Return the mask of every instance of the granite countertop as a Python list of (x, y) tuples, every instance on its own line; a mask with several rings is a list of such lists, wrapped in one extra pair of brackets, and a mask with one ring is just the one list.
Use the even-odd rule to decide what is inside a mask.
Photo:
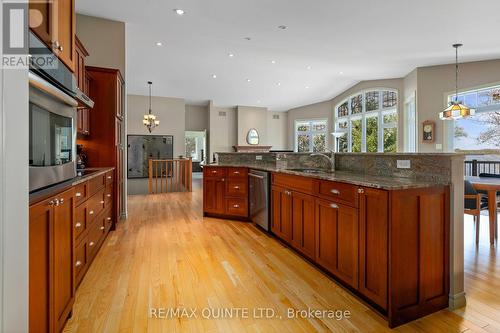
[(62, 192), (68, 189), (73, 186), (77, 185), (95, 177), (99, 176), (105, 173), (114, 169), (114, 167), (104, 167), (100, 168), (86, 168), (85, 170), (86, 174), (79, 176), (73, 178), (55, 185), (49, 187), (44, 189), (38, 190), (29, 194), (29, 201), (30, 205)]
[(423, 181), (409, 178), (404, 178), (370, 175), (362, 174), (346, 171), (336, 171), (332, 173), (326, 171), (318, 173), (308, 173), (278, 168), (270, 166), (256, 165), (219, 164), (214, 163), (207, 165), (213, 167), (244, 167), (271, 172), (289, 174), (312, 178), (345, 183), (361, 186), (389, 190), (398, 190), (424, 188), (438, 186), (446, 186), (450, 183), (443, 183), (427, 181)]

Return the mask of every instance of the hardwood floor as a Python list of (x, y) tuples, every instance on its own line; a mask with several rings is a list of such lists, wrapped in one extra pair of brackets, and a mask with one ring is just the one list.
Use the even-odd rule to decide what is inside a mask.
[[(385, 320), (306, 261), (250, 224), (202, 217), (202, 194), (198, 180), (192, 193), (129, 196), (129, 218), (110, 234), (89, 270), (76, 294), (73, 316), (66, 325), (64, 332), (329, 332), (383, 332), (390, 331)], [(453, 312), (445, 310), (397, 328), (397, 332), (500, 332), (500, 269), (497, 263), (497, 248), (489, 248), (487, 223), (483, 222), (480, 248), (475, 248), (472, 220), (466, 220), (466, 279), (467, 307)], [(349, 320), (286, 318), (287, 308), (308, 309), (351, 311)], [(217, 319), (203, 319), (203, 308), (250, 308), (249, 318)], [(179, 308), (196, 309), (198, 318), (173, 318), (157, 319), (150, 316), (150, 308)], [(257, 308), (270, 308), (283, 318), (262, 319), (254, 318), (252, 311)], [(484, 215), (482, 221), (488, 221)]]

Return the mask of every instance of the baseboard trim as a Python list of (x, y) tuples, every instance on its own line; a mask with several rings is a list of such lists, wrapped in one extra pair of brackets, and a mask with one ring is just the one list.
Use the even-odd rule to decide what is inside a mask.
[(466, 306), (466, 301), (465, 292), (463, 292), (453, 295), (450, 294), (449, 297), (449, 307), (447, 307), (451, 310), (455, 310), (462, 307)]

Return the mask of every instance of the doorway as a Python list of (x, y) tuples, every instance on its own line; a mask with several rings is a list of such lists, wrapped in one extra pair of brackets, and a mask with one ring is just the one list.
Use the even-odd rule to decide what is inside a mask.
[(205, 163), (206, 159), (206, 130), (201, 131), (185, 131), (185, 147), (186, 157), (191, 157), (193, 164), (193, 173), (197, 173), (202, 172), (201, 165)]

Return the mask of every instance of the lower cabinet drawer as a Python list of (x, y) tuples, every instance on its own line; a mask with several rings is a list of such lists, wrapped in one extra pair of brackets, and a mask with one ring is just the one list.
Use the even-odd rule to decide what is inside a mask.
[(358, 205), (358, 199), (357, 186), (349, 184), (337, 182), (329, 181), (320, 181), (318, 187), (318, 191), (320, 196), (325, 197), (325, 199), (338, 201), (352, 206), (357, 207)]
[(248, 203), (246, 198), (226, 198), (226, 214), (228, 215), (246, 217), (248, 216)]
[(104, 226), (105, 217), (104, 219), (105, 214), (101, 214), (92, 224), (92, 226), (88, 234), (88, 248), (89, 256), (90, 260), (93, 260), (100, 246), (105, 234), (105, 224)]
[(88, 182), (84, 182), (75, 186), (75, 200), (76, 204), (80, 204), (79, 203), (84, 201), (87, 200), (88, 196)]
[(248, 180), (246, 179), (228, 179), (226, 183), (226, 195), (229, 196), (241, 196), (243, 197), (248, 195)]
[(88, 188), (89, 196), (91, 196), (95, 193), (100, 189), (105, 187), (106, 181), (106, 176), (107, 175), (103, 174), (93, 178), (88, 181)]
[(86, 271), (88, 264), (87, 256), (88, 254), (87, 247), (87, 243), (86, 241), (82, 241), (75, 249), (75, 262), (74, 266), (75, 266), (74, 272), (75, 278), (75, 282), (77, 286), (79, 285)]
[(74, 238), (76, 241), (77, 244), (86, 230), (87, 228), (87, 221), (88, 217), (87, 208), (87, 202), (85, 202), (80, 205), (76, 207), (75, 211), (74, 220)]
[(91, 222), (104, 210), (105, 206), (105, 202), (104, 198), (105, 194), (105, 190), (104, 188), (100, 190), (90, 198), (87, 202), (87, 208), (88, 220), (89, 224)]
[(109, 184), (107, 184), (104, 196), (104, 198), (105, 204), (104, 202), (105, 209), (112, 207), (113, 199), (113, 184), (111, 183)]

